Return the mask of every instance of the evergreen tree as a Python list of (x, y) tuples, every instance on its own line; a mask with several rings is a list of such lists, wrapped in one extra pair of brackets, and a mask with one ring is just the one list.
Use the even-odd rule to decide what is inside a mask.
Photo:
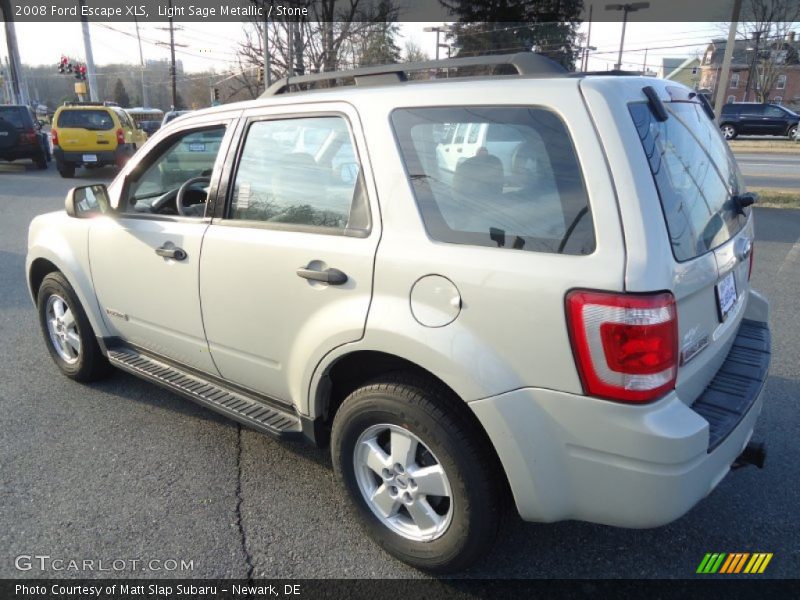
[(572, 71), (578, 52), (578, 29), (583, 4), (582, 0), (492, 0), (485, 2), (475, 2), (471, 0), (439, 0), (442, 5), (458, 18), (450, 37), (454, 38), (459, 56), (473, 56), (483, 54), (503, 54), (524, 51), (534, 51), (549, 57)]
[(128, 94), (124, 84), (121, 79), (117, 79), (114, 88), (113, 92), (114, 100), (119, 106), (124, 107), (130, 107), (130, 98)]

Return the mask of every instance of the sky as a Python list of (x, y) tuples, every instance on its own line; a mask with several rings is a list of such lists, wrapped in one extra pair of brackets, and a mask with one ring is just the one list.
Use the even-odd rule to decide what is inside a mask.
[[(701, 53), (712, 37), (725, 37), (724, 26), (718, 23), (648, 23), (633, 19), (628, 23), (624, 46), (623, 69), (640, 70), (644, 66), (657, 71), (663, 57), (689, 57)], [(177, 48), (176, 57), (182, 61), (186, 72), (194, 72), (214, 68), (219, 72), (234, 70), (237, 43), (243, 36), (241, 23), (215, 22), (177, 23), (176, 43), (186, 45)], [(26, 64), (52, 64), (56, 76), (56, 66), (62, 54), (81, 60), (85, 56), (80, 23), (15, 23), (22, 62)], [(122, 63), (139, 64), (139, 51), (134, 23), (109, 23), (91, 22), (90, 27), (95, 64)], [(590, 54), (589, 70), (607, 70), (616, 63), (622, 24), (596, 21), (592, 26), (590, 45), (598, 48)], [(144, 59), (168, 59), (166, 23), (145, 23), (139, 25)], [(408, 41), (416, 43), (433, 58), (435, 54), (435, 33), (424, 32), (423, 28), (437, 23), (400, 23), (401, 47)], [(0, 58), (6, 54), (5, 31), (0, 27)], [(586, 34), (587, 26), (585, 22), (580, 29)]]

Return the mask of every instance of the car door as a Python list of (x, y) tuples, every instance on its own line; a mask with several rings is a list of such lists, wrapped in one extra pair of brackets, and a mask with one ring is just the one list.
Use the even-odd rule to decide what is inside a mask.
[(211, 354), (224, 379), (289, 404), (302, 396), (301, 381), (307, 381), (316, 364), (330, 349), (362, 338), (372, 291), (373, 262), (380, 234), (369, 167), (356, 111), (347, 104), (307, 105), (300, 117), (291, 106), (255, 109), (246, 115), (236, 160), (228, 165), (228, 202), (220, 207), (205, 237), (200, 269), (200, 289), (204, 324)]
[(765, 113), (764, 121), (765, 125), (765, 133), (768, 133), (772, 135), (784, 135), (788, 129), (787, 113), (780, 107), (771, 105), (767, 105), (764, 107)]
[[(111, 186), (112, 200), (116, 200), (115, 216), (97, 220), (90, 230), (89, 249), (94, 286), (103, 317), (112, 334), (129, 344), (199, 370), (217, 374), (205, 340), (198, 292), (201, 243), (212, 216), (204, 214), (203, 198), (214, 199), (226, 148), (232, 134), (231, 119), (214, 118), (188, 124), (166, 136), (144, 156), (139, 157), (126, 172), (122, 180)], [(186, 209), (190, 214), (179, 216), (175, 206), (177, 191), (185, 182), (198, 177), (205, 178), (187, 189), (183, 199), (198, 202)]]
[(764, 111), (764, 105), (754, 103), (745, 105), (742, 108), (739, 133), (746, 135), (761, 135), (770, 132), (765, 122), (766, 118)]

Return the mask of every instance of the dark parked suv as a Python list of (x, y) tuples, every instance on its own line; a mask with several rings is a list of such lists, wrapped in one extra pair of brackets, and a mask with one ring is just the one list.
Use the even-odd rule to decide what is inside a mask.
[(764, 135), (787, 136), (791, 139), (794, 139), (800, 119), (800, 115), (777, 104), (745, 103), (730, 103), (724, 105), (722, 111), (719, 122), (721, 131), (726, 139), (733, 139), (739, 135)]
[(5, 105), (0, 107), (0, 159), (10, 162), (19, 159), (31, 159), (41, 169), (46, 169), (51, 156), (49, 145), (46, 135), (42, 133), (40, 124), (29, 107), (22, 105)]

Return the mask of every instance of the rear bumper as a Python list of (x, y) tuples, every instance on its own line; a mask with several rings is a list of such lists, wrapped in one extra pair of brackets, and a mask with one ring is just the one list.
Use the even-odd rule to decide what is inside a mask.
[[(551, 522), (570, 518), (616, 526), (636, 528), (660, 526), (679, 518), (716, 487), (749, 441), (763, 403), (762, 392), (769, 361), (769, 331), (765, 322), (744, 322), (736, 341), (717, 377), (693, 407), (685, 405), (674, 392), (658, 402), (644, 406), (630, 406), (582, 396), (534, 388), (523, 389), (469, 403), (494, 444), (507, 475), (520, 514), (524, 520)], [(720, 381), (720, 377), (739, 374), (743, 357), (758, 361), (738, 388), (725, 388), (731, 381)], [(759, 359), (740, 350), (750, 342), (756, 328)]]
[[(94, 151), (68, 152), (57, 146), (53, 150), (53, 154), (57, 162), (77, 166), (83, 165), (100, 166), (114, 165), (121, 166), (133, 155), (134, 151), (133, 146), (129, 144), (125, 144), (117, 147), (114, 151)], [(87, 162), (84, 157), (87, 155), (93, 155), (97, 157), (97, 161)]]

